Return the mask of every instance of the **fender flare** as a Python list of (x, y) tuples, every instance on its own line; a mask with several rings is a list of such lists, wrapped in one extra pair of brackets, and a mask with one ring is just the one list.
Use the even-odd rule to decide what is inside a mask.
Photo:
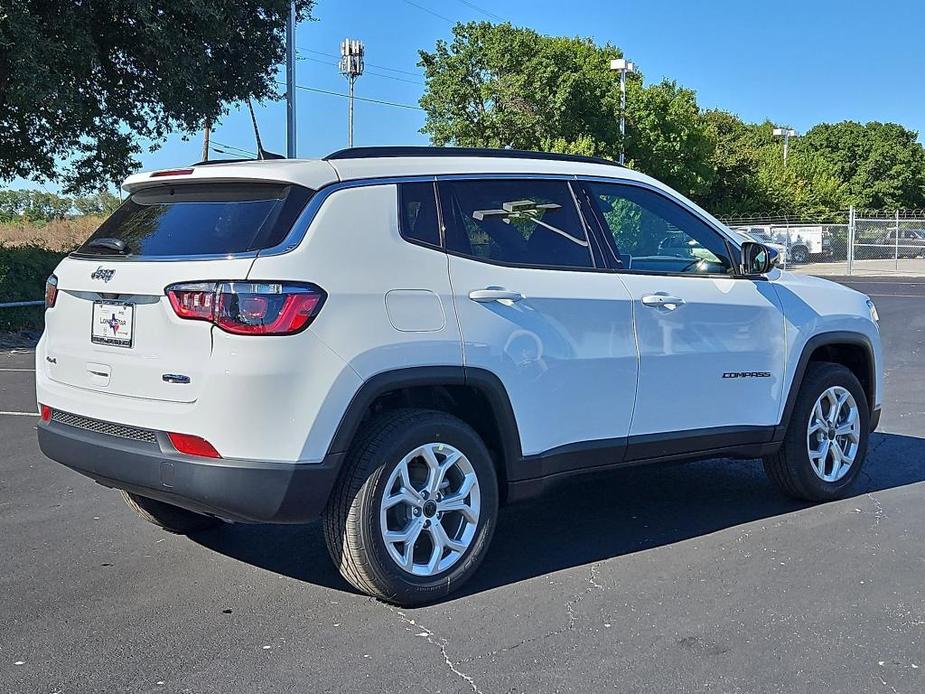
[(503, 475), (502, 480), (507, 480), (522, 458), (519, 430), (507, 391), (500, 379), (493, 373), (483, 369), (460, 366), (423, 366), (396, 369), (378, 373), (365, 381), (354, 395), (341, 418), (328, 449), (328, 455), (345, 453), (349, 448), (365, 415), (374, 401), (385, 393), (404, 388), (428, 386), (467, 386), (475, 389), (485, 396), (491, 408), (491, 413), (499, 431), (503, 457), (503, 467), (498, 471)]
[(860, 346), (864, 348), (867, 358), (868, 376), (871, 392), (867, 394), (869, 411), (873, 417), (876, 395), (873, 391), (876, 384), (876, 366), (873, 346), (869, 338), (862, 333), (845, 331), (833, 331), (817, 334), (809, 338), (804, 345), (791, 382), (785, 405), (780, 422), (775, 429), (773, 441), (782, 441), (786, 432), (804, 376), (812, 355), (818, 348), (830, 345), (845, 345)]

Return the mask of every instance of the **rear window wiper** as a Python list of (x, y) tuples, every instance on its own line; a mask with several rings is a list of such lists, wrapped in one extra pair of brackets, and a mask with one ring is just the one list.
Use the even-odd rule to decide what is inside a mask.
[(101, 237), (88, 242), (87, 246), (93, 248), (105, 249), (111, 251), (121, 254), (127, 253), (126, 245), (125, 242), (120, 239), (109, 237)]

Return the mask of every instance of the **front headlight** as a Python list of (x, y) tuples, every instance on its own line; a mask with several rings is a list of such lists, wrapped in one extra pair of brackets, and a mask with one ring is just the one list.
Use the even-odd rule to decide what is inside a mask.
[(869, 298), (865, 301), (868, 307), (871, 320), (876, 323), (879, 323), (879, 315), (876, 308), (875, 304)]

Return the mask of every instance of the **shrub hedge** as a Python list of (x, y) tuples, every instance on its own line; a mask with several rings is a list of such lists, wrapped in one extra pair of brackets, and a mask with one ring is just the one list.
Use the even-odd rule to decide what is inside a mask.
[[(67, 252), (48, 249), (38, 244), (14, 246), (0, 244), (0, 303), (43, 299), (46, 280)], [(45, 310), (41, 307), (28, 307), (26, 308), (0, 308), (0, 331), (27, 330), (42, 330)]]

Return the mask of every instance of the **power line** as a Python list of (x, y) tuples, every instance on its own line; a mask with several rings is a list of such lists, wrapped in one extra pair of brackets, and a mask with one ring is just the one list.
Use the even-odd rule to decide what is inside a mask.
[(450, 23), (451, 24), (456, 24), (455, 20), (451, 19), (428, 8), (422, 5), (416, 3), (411, 0), (402, 0), (405, 4), (409, 5), (434, 16)]
[(378, 72), (366, 70), (365, 74), (392, 80), (405, 83), (419, 85), (424, 85), (425, 83), (420, 80), (415, 80), (407, 79), (390, 75), (383, 74)]
[(337, 67), (339, 64), (335, 62), (323, 60), (306, 56), (304, 56), (300, 59), (313, 62)]
[(499, 21), (506, 21), (504, 18), (485, 9), (480, 7), (474, 3), (473, 3), (468, 0), (457, 0), (458, 2), (471, 8), (487, 16), (495, 19)]
[[(365, 70), (364, 74), (406, 83), (420, 85), (424, 85), (424, 82), (420, 80), (413, 80), (395, 76), (383, 74), (375, 71)], [(322, 64), (338, 67), (338, 63), (333, 62), (307, 56), (304, 56), (300, 59)]]
[[(417, 77), (420, 76), (420, 72), (411, 71), (377, 64), (365, 61), (365, 65), (379, 69)], [(297, 47), (298, 51), (339, 59), (338, 55), (332, 53), (299, 47)], [(338, 63), (330, 63), (334, 65)]]
[[(418, 106), (367, 97), (354, 96), (356, 100), (383, 105), (413, 110), (423, 111), (424, 109)], [(336, 96), (343, 98), (349, 98), (348, 94), (302, 85), (296, 85), (297, 88), (306, 91)]]

